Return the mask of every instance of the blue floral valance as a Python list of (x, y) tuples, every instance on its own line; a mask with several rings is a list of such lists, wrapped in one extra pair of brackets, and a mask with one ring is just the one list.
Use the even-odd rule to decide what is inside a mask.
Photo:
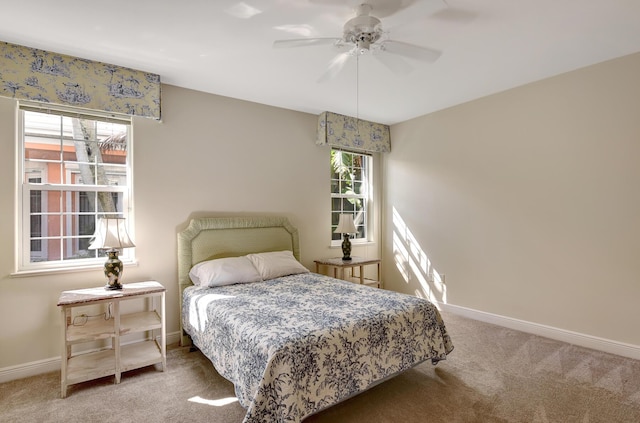
[(391, 148), (390, 137), (390, 130), (388, 125), (384, 125), (330, 112), (324, 112), (319, 115), (318, 124), (318, 130), (316, 144), (321, 145), (329, 145), (335, 147), (341, 147), (346, 149), (363, 151), (368, 152), (390, 152)]
[(160, 75), (140, 71), (12, 44), (0, 41), (0, 95), (17, 99), (75, 106), (89, 109), (155, 118), (160, 120)]

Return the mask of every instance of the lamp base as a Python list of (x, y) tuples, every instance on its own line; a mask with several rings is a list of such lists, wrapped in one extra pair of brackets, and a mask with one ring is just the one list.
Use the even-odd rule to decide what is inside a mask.
[(104, 286), (105, 291), (106, 290), (119, 290), (123, 289), (123, 286), (121, 284), (115, 285), (110, 285), (108, 284)]
[(350, 261), (351, 259), (351, 255), (350, 257), (351, 251), (351, 246), (349, 234), (346, 233), (342, 235), (344, 236), (342, 244), (343, 257), (342, 258), (343, 261)]
[(104, 268), (104, 273), (106, 278), (108, 282), (104, 289), (108, 290), (119, 290), (123, 288), (122, 284), (120, 282), (122, 277), (123, 269), (121, 260), (118, 257), (118, 250), (114, 249), (107, 251), (108, 259), (105, 263)]

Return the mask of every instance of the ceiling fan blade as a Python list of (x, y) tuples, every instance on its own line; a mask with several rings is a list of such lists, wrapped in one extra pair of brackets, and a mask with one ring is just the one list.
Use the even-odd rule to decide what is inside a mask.
[(391, 57), (384, 52), (380, 52), (372, 55), (385, 66), (394, 73), (400, 75), (406, 75), (410, 73), (414, 68), (405, 60), (400, 57)]
[(394, 54), (430, 63), (434, 62), (441, 56), (442, 52), (440, 51), (403, 42), (390, 40), (386, 40), (381, 43), (381, 50)]
[(320, 83), (326, 82), (334, 78), (341, 71), (345, 64), (348, 59), (351, 55), (348, 51), (337, 55), (332, 59), (327, 69), (324, 73), (318, 80), (319, 84)]
[(466, 10), (459, 8), (448, 7), (433, 14), (432, 17), (440, 20), (452, 22), (467, 23), (471, 22), (477, 18), (477, 13), (470, 10)]
[(350, 9), (354, 10), (363, 3), (365, 3), (371, 6), (375, 12), (375, 17), (384, 17), (394, 13), (403, 8), (405, 8), (417, 1), (418, 0), (306, 0), (312, 4), (316, 4), (322, 6), (338, 6), (342, 8), (348, 7)]
[[(421, 0), (419, 1), (415, 1), (407, 2), (406, 6), (400, 7), (398, 11), (389, 15), (384, 20), (385, 27), (388, 29), (394, 29), (408, 26), (418, 21), (426, 18), (447, 8), (448, 6), (445, 0)], [(374, 6), (373, 14), (377, 16), (376, 11)]]
[(309, 3), (316, 4), (318, 4), (322, 6), (328, 6), (326, 5), (335, 6), (345, 6), (345, 1), (343, 0), (309, 0)]
[(328, 45), (335, 44), (341, 40), (341, 38), (329, 37), (324, 38), (308, 38), (296, 39), (278, 40), (274, 41), (273, 46), (275, 48), (282, 48), (301, 47), (319, 45)]

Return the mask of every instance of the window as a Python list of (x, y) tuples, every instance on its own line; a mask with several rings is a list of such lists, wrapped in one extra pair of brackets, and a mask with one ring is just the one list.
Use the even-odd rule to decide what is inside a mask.
[(332, 240), (334, 244), (340, 244), (343, 234), (333, 233), (339, 222), (339, 214), (352, 214), (358, 232), (354, 235), (355, 240), (367, 241), (369, 238), (370, 226), (371, 192), (372, 158), (369, 154), (358, 153), (335, 149), (331, 149), (331, 208)]
[[(19, 239), (18, 270), (34, 270), (83, 266), (103, 263), (105, 259), (104, 251), (88, 249), (98, 217), (129, 217), (131, 206), (131, 119), (102, 115), (84, 115), (70, 109), (39, 109), (35, 106), (21, 105), (19, 126), (20, 130), (19, 139), (21, 155), (19, 188), (21, 197), (18, 227), (22, 229)], [(124, 260), (132, 260), (132, 252), (126, 249), (120, 257)], [(128, 223), (131, 228), (131, 218)]]

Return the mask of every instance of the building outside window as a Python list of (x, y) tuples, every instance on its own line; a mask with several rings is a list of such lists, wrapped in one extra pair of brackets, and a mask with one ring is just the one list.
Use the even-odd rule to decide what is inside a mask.
[(342, 234), (334, 233), (339, 221), (339, 214), (352, 214), (358, 232), (352, 236), (352, 240), (356, 242), (368, 241), (371, 229), (372, 189), (371, 183), (372, 177), (372, 157), (367, 154), (335, 149), (331, 149), (331, 222), (332, 244), (339, 245), (342, 240)]
[[(131, 178), (131, 120), (126, 117), (115, 117), (111, 115), (87, 114), (83, 111), (51, 108), (44, 110), (31, 105), (21, 104), (19, 119), (20, 167), (22, 178), (18, 181), (21, 198), (18, 227), (20, 229), (18, 263), (18, 271), (58, 268), (67, 268), (104, 263), (104, 251), (88, 250), (98, 217), (130, 217), (132, 205)], [(132, 259), (131, 251), (127, 248), (120, 256), (123, 261)], [(126, 219), (131, 231), (133, 219)]]

